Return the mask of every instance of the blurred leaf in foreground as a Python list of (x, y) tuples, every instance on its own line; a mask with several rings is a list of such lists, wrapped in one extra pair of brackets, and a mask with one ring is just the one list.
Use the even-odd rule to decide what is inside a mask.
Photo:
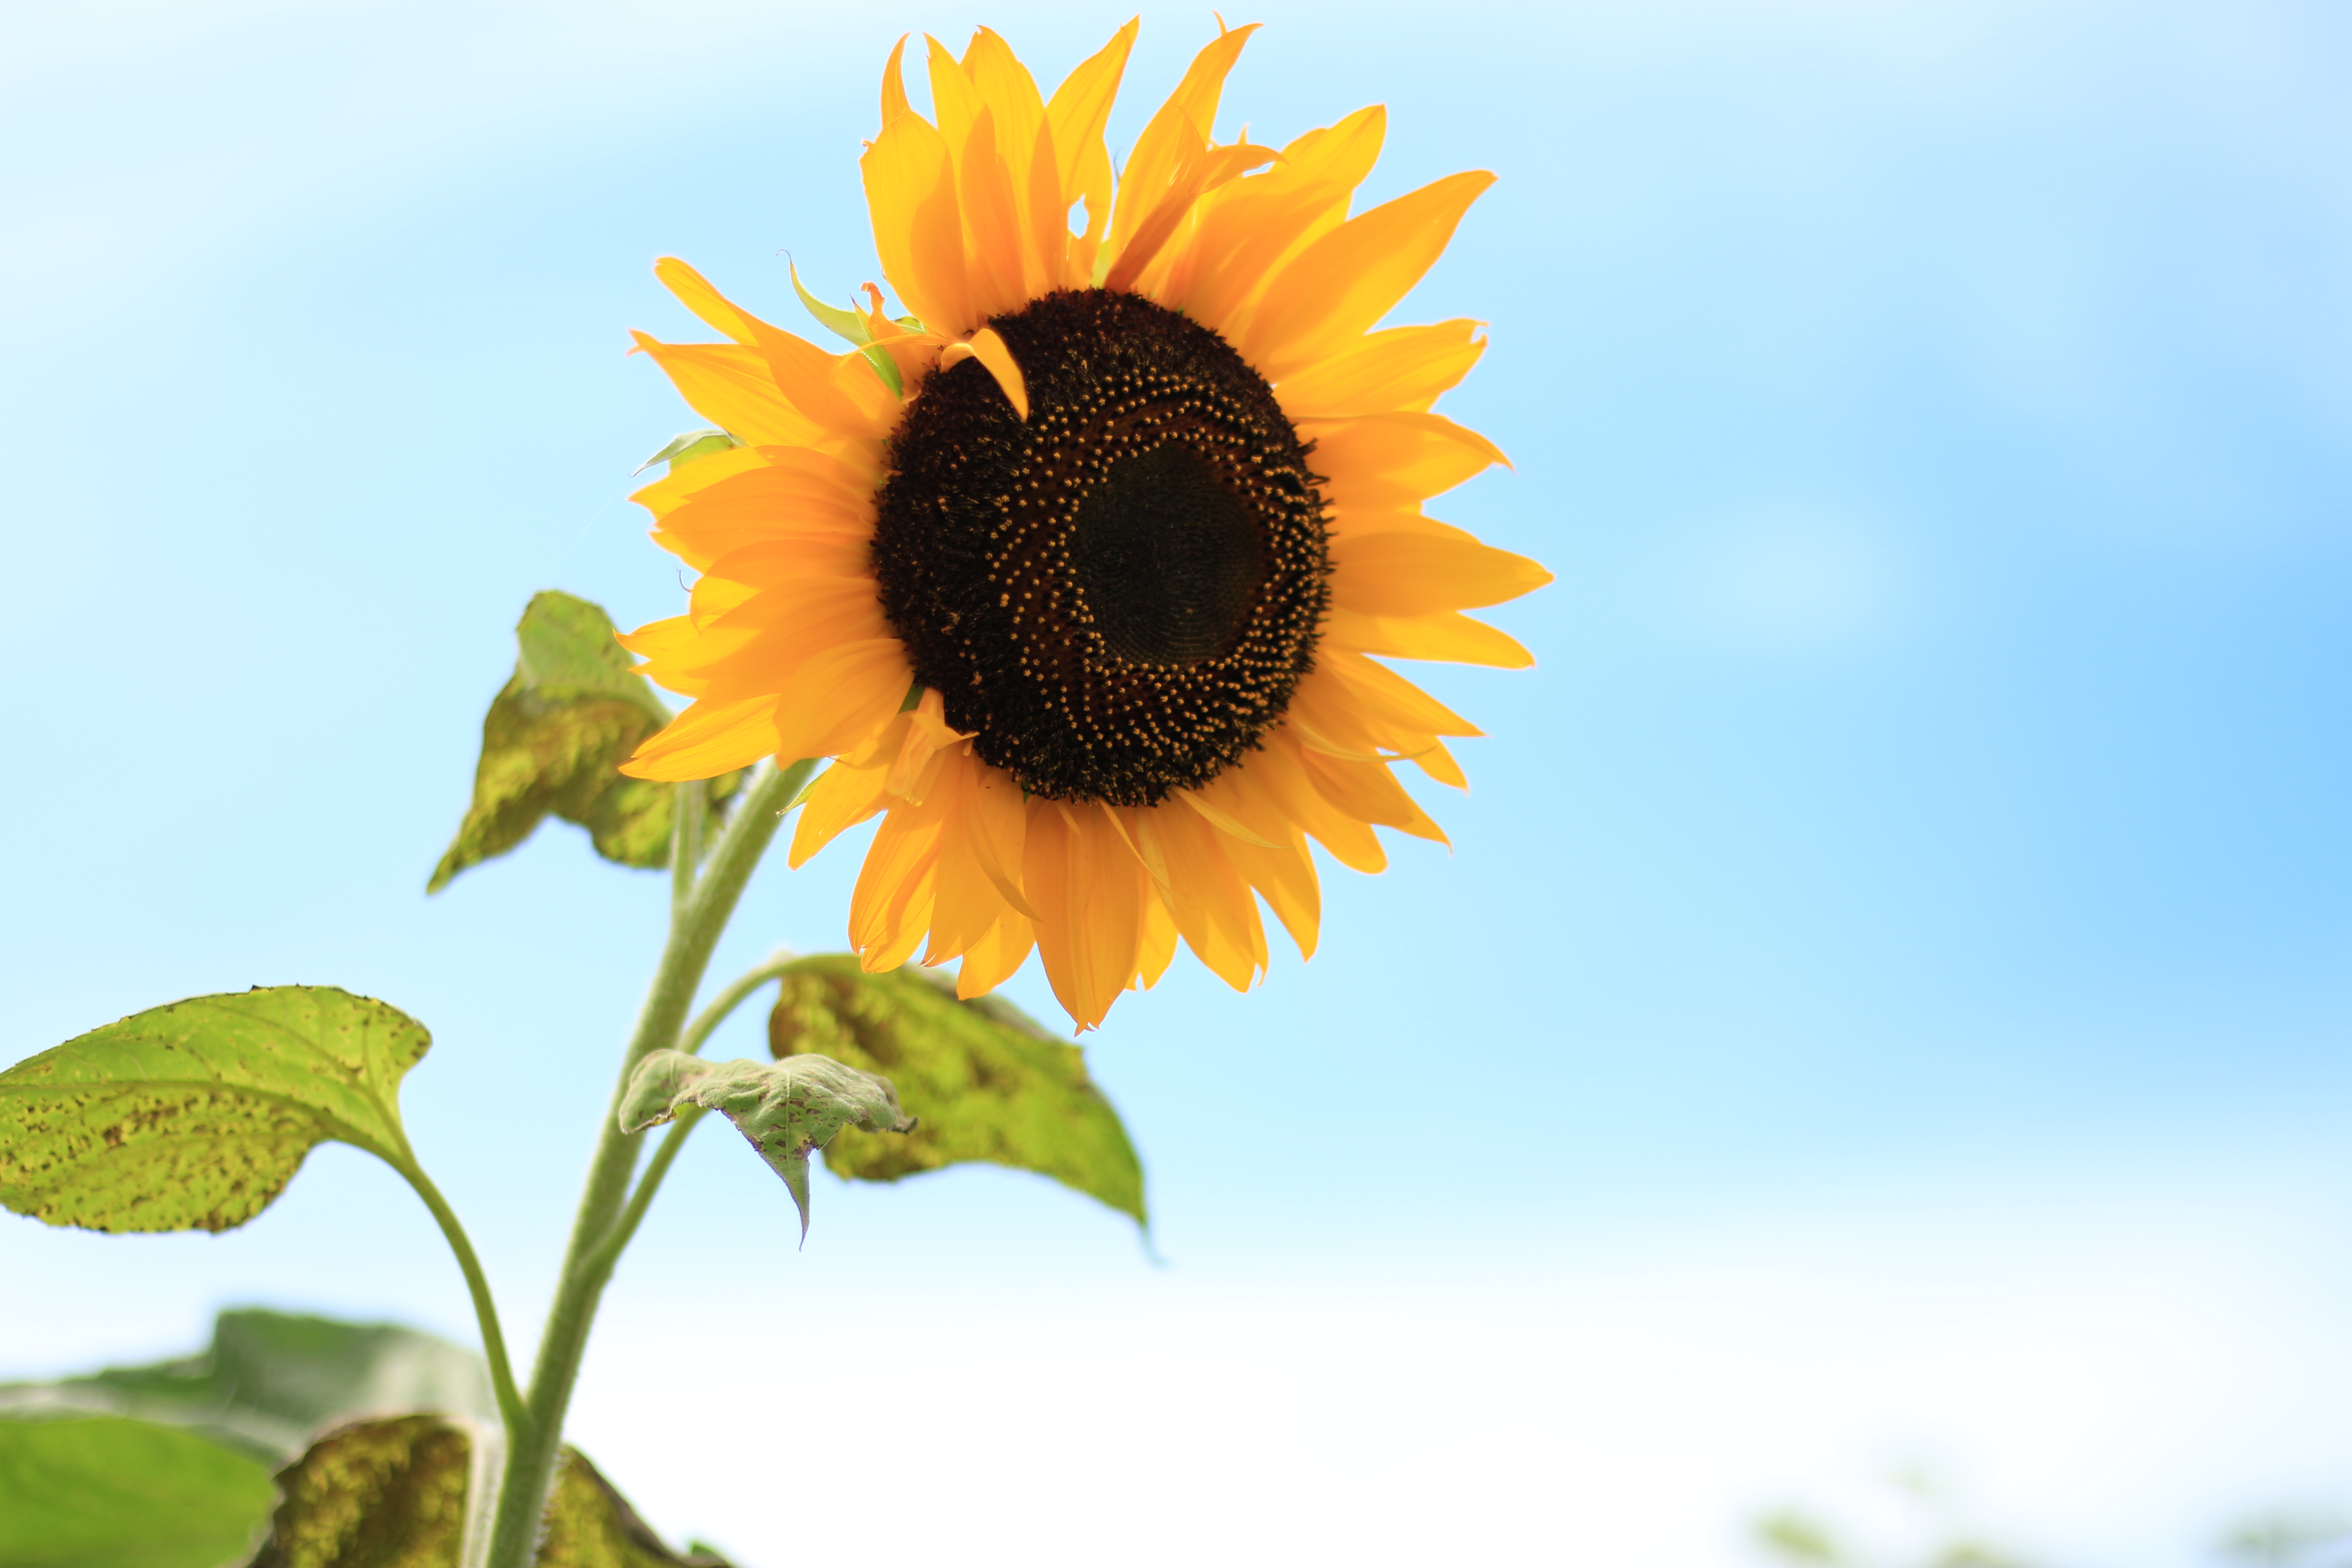
[(365, 1150), (399, 1167), (407, 1151), (396, 1101), (401, 1079), (430, 1047), (425, 1026), (384, 1003), (330, 987), (285, 986), (194, 998), (153, 1008), (97, 1029), (0, 1072), (0, 1205), (51, 1224), (111, 1232), (222, 1231), (244, 1224), (276, 1198), (317, 1143), (335, 1139)]
[(486, 1366), (478, 1354), (418, 1331), (393, 1324), (357, 1324), (255, 1308), (219, 1313), (210, 1346), (198, 1355), (44, 1383), (0, 1385), (0, 1415), (106, 1414), (186, 1427), (273, 1464), (300, 1454), (320, 1426), (358, 1416), (441, 1410), (493, 1421), (498, 1413)]
[(882, 974), (866, 974), (853, 954), (824, 954), (803, 959), (784, 973), (770, 1026), (771, 1052), (781, 1059), (814, 1051), (889, 1079), (920, 1126), (903, 1139), (884, 1139), (846, 1130), (825, 1149), (825, 1168), (846, 1180), (889, 1181), (964, 1162), (990, 1163), (1042, 1173), (1148, 1225), (1141, 1164), (1115, 1110), (1089, 1079), (1081, 1048), (1061, 1040), (997, 995), (959, 1002), (950, 981), (911, 966)]
[[(622, 776), (617, 767), (646, 736), (667, 723), (672, 716), (616, 641), (614, 625), (600, 605), (567, 594), (550, 590), (534, 595), (517, 627), (518, 657), (516, 670), (486, 715), (471, 802), (458, 831), (427, 883), (427, 892), (437, 892), (463, 870), (516, 849), (549, 814), (587, 828), (596, 853), (611, 861), (646, 869), (668, 865), (675, 785)], [(712, 778), (707, 786), (715, 819), (742, 781), (740, 771)]]
[(15, 1568), (209, 1568), (244, 1560), (270, 1509), (273, 1485), (264, 1464), (187, 1432), (114, 1415), (36, 1420), (0, 1420), (0, 1564)]

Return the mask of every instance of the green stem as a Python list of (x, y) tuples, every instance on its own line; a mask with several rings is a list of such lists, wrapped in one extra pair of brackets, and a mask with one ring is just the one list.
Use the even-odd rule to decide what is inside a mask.
[(592, 1256), (590, 1267), (609, 1271), (635, 1236), (655, 1195), (690, 1132), (705, 1113), (699, 1109), (689, 1107), (678, 1112), (614, 1227)]
[(684, 1031), (676, 1048), (689, 1054), (698, 1054), (709, 1037), (738, 1006), (768, 982), (780, 978), (800, 957), (788, 949), (779, 948), (760, 964), (738, 977), (719, 992)]
[(405, 1147), (400, 1159), (388, 1162), (408, 1181), (436, 1219), (460, 1268), (471, 1295), (497, 1400), (505, 1424), (510, 1434), (528, 1430), (530, 1418), (513, 1375), (491, 1289), (474, 1248), (454, 1210)]
[(673, 787), (673, 826), (670, 857), (672, 878), (673, 919), (692, 895), (699, 865), (708, 797), (708, 785), (705, 780), (682, 781)]
[(603, 1247), (625, 1205), (641, 1139), (620, 1131), (616, 1110), (636, 1067), (647, 1054), (676, 1043), (713, 950), (753, 869), (815, 762), (806, 759), (781, 769), (764, 763), (749, 785), (688, 899), (674, 907), (669, 936), (624, 1058), (602, 1127), (539, 1350), (526, 1405), (527, 1426), (510, 1433), (486, 1568), (530, 1568), (545, 1500), (560, 1450), (562, 1429), (595, 1312), (617, 1257)]
[[(688, 1107), (677, 1116), (613, 1229), (592, 1256), (592, 1267), (609, 1268), (629, 1244), (690, 1131), (702, 1117), (700, 1110)], [(799, 959), (789, 949), (780, 949), (766, 961), (729, 984), (685, 1029), (676, 1048), (690, 1055), (697, 1054), (710, 1035), (734, 1009), (768, 982), (778, 978)]]

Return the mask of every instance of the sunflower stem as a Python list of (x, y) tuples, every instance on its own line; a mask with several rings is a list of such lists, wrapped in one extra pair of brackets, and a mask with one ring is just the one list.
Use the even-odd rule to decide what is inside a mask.
[(684, 781), (674, 785), (671, 857), (673, 919), (693, 895), (700, 859), (709, 790), (705, 780)]
[(648, 1053), (676, 1044), (717, 942), (761, 855), (778, 830), (782, 816), (816, 764), (812, 758), (782, 768), (762, 763), (688, 895), (674, 902), (668, 937), (620, 1068), (612, 1103), (603, 1121), (525, 1400), (526, 1425), (508, 1434), (507, 1457), (494, 1512), (486, 1568), (532, 1568), (543, 1511), (560, 1450), (562, 1426), (593, 1320), (620, 1251), (607, 1246), (625, 1208), (642, 1138), (619, 1131), (617, 1107), (636, 1068)]

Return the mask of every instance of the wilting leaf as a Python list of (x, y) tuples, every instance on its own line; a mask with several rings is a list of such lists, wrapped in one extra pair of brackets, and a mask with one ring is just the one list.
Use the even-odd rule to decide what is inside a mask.
[(804, 1055), (768, 1065), (742, 1059), (715, 1064), (672, 1049), (650, 1053), (635, 1072), (619, 1112), (622, 1131), (631, 1132), (668, 1121), (688, 1105), (721, 1111), (787, 1184), (800, 1215), (804, 1238), (808, 1222), (807, 1157), (849, 1124), (903, 1133), (916, 1124), (901, 1111), (889, 1080), (861, 1072), (821, 1055)]
[(119, 1416), (88, 1416), (41, 1420), (0, 1420), (0, 1563), (11, 1568), (211, 1568), (245, 1559), (271, 1506), (272, 1484), (266, 1465), (188, 1432)]
[[(277, 1477), (282, 1499), (271, 1517), (269, 1533), (250, 1568), (457, 1568), (470, 1482), (471, 1435), (466, 1426), (429, 1415), (354, 1424), (327, 1434)], [(713, 1553), (680, 1556), (670, 1550), (576, 1448), (563, 1448), (537, 1559), (540, 1568), (727, 1568)]]
[(1140, 1163), (1115, 1110), (1087, 1077), (1082, 1050), (1054, 1037), (1010, 1004), (993, 996), (958, 1002), (949, 981), (913, 968), (868, 976), (852, 954), (827, 954), (803, 959), (785, 973), (771, 1022), (771, 1052), (783, 1059), (815, 1051), (888, 1079), (922, 1124), (908, 1137), (887, 1141), (847, 1131), (825, 1148), (825, 1167), (846, 1179), (887, 1181), (962, 1162), (992, 1163), (1044, 1173), (1147, 1224)]
[(287, 986), (193, 998), (133, 1015), (0, 1072), (0, 1205), (50, 1224), (113, 1232), (220, 1231), (239, 1226), (272, 1202), (318, 1142), (346, 1142), (395, 1163), (404, 1143), (397, 1105), (398, 1084), (431, 1043), (425, 1026), (384, 1003), (330, 987)]
[(0, 1384), (0, 1417), (68, 1414), (121, 1415), (185, 1427), (275, 1465), (300, 1453), (321, 1425), (352, 1417), (434, 1410), (496, 1419), (497, 1408), (485, 1365), (478, 1354), (415, 1330), (393, 1324), (361, 1324), (246, 1308), (219, 1313), (209, 1349), (194, 1356), (39, 1384)]
[[(487, 713), (471, 803), (460, 828), (432, 876), (427, 891), (438, 891), (459, 872), (518, 847), (549, 814), (587, 828), (597, 854), (621, 864), (647, 868), (668, 865), (675, 785), (622, 776), (617, 768), (646, 737), (667, 724), (671, 715), (615, 640), (614, 626), (601, 606), (566, 594), (549, 590), (534, 596), (517, 627), (519, 656), (516, 671)], [(709, 781), (714, 819), (742, 781), (739, 771)]]

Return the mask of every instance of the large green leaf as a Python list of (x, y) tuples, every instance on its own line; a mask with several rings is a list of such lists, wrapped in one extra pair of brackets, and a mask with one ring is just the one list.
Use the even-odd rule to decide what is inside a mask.
[[(670, 713), (614, 639), (614, 626), (601, 606), (567, 594), (550, 590), (534, 595), (517, 627), (519, 656), (515, 672), (487, 713), (471, 802), (456, 837), (432, 875), (427, 891), (438, 891), (461, 871), (520, 847), (549, 814), (587, 828), (597, 854), (620, 864), (646, 868), (668, 865), (675, 788), (670, 784), (625, 777), (616, 770), (644, 739), (668, 723)], [(735, 794), (743, 777), (739, 771), (710, 780), (707, 787), (715, 811)]]
[(359, 1415), (432, 1410), (495, 1420), (497, 1408), (484, 1362), (473, 1352), (406, 1327), (383, 1323), (359, 1324), (256, 1308), (220, 1312), (209, 1348), (194, 1356), (38, 1384), (0, 1384), (0, 1416), (102, 1413), (184, 1426), (275, 1464), (299, 1454), (322, 1425)]
[[(277, 1476), (281, 1497), (253, 1568), (458, 1568), (470, 1481), (472, 1436), (466, 1426), (428, 1415), (349, 1425), (325, 1436)], [(722, 1560), (706, 1552), (682, 1556), (671, 1551), (577, 1449), (564, 1448), (551, 1493), (537, 1561), (541, 1568), (727, 1568)]]
[(241, 1225), (273, 1201), (318, 1142), (338, 1139), (399, 1164), (406, 1150), (396, 1102), (400, 1080), (430, 1047), (425, 1026), (383, 1002), (329, 987), (289, 986), (199, 997), (148, 1010), (91, 1032), (0, 1072), (0, 1205), (49, 1223), (111, 1232), (221, 1231)]
[(264, 1464), (189, 1433), (120, 1416), (87, 1416), (34, 1421), (0, 1420), (0, 1568), (215, 1568), (245, 1558), (271, 1507), (272, 1481)]
[(825, 1148), (825, 1167), (845, 1179), (888, 1181), (963, 1162), (989, 1162), (1043, 1173), (1148, 1224), (1141, 1165), (1117, 1112), (1087, 1074), (1083, 1053), (998, 997), (959, 1001), (946, 978), (911, 967), (878, 975), (865, 974), (854, 954), (824, 954), (801, 960), (784, 973), (770, 1026), (772, 1052), (782, 1059), (814, 1051), (889, 1079), (920, 1126), (904, 1139), (882, 1139), (846, 1131)]
[(816, 1054), (765, 1064), (741, 1059), (715, 1064), (673, 1049), (651, 1052), (635, 1071), (618, 1113), (623, 1131), (632, 1132), (669, 1121), (688, 1107), (720, 1110), (786, 1183), (798, 1210), (804, 1238), (809, 1218), (807, 1157), (851, 1124), (902, 1133), (916, 1125), (900, 1109), (890, 1082)]

